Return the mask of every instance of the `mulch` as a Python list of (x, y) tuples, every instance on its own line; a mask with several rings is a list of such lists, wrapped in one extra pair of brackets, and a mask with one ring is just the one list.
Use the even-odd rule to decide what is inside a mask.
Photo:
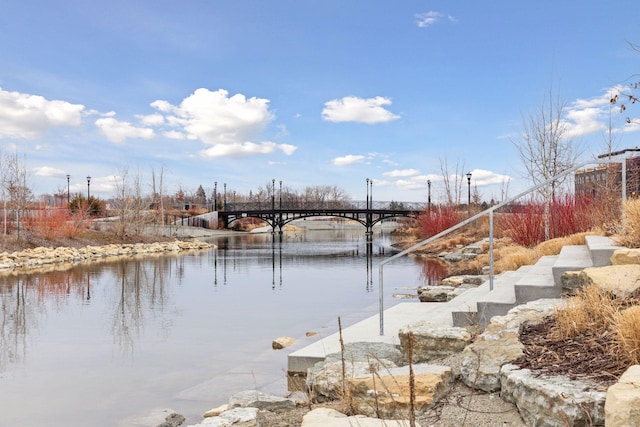
[(519, 340), (524, 344), (524, 355), (514, 361), (515, 365), (531, 370), (538, 374), (561, 375), (573, 380), (580, 379), (590, 379), (605, 388), (615, 383), (628, 366), (621, 362), (616, 354), (616, 344), (612, 333), (607, 331), (598, 334), (589, 332), (573, 338), (565, 339), (552, 339), (548, 337), (555, 324), (555, 319), (549, 315), (542, 323), (524, 326)]

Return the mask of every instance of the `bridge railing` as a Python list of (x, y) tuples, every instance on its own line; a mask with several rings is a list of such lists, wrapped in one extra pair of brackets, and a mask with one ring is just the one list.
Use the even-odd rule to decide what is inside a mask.
[[(626, 159), (598, 158), (573, 166), (541, 183), (532, 187), (505, 201), (495, 205), (449, 228), (414, 245), (380, 262), (379, 269), (379, 309), (380, 335), (384, 335), (384, 302), (383, 291), (384, 287), (383, 276), (383, 269), (384, 265), (390, 262), (414, 251), (475, 221), (485, 216), (489, 216), (489, 275), (490, 291), (493, 291), (494, 279), (494, 269), (493, 238), (494, 226), (493, 217), (495, 211), (560, 179), (588, 165), (594, 164), (615, 163), (622, 163), (622, 195), (621, 200), (623, 204), (626, 199)], [(624, 214), (622, 220), (623, 229), (625, 224)]]
[[(225, 211), (252, 211), (269, 210), (273, 209), (278, 210), (285, 210), (290, 209), (303, 210), (360, 209), (367, 209), (367, 205), (366, 201), (325, 201), (283, 200), (281, 203), (277, 198), (273, 204), (271, 200), (265, 201), (255, 201), (235, 203), (226, 203), (222, 210)], [(427, 208), (427, 203), (411, 202), (379, 201), (374, 201), (370, 203), (372, 210), (409, 210), (422, 211)]]

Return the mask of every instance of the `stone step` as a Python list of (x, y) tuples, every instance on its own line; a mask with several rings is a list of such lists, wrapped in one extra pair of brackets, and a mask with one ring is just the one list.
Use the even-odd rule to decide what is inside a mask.
[(590, 250), (586, 245), (569, 245), (563, 247), (557, 259), (552, 268), (554, 283), (556, 286), (561, 287), (561, 278), (562, 274), (568, 271), (576, 271), (593, 266)]
[(620, 249), (626, 249), (622, 246), (618, 246), (611, 238), (604, 236), (597, 236), (594, 235), (585, 237), (586, 245), (589, 249), (592, 261), (592, 266), (597, 267), (611, 265), (611, 257), (614, 251)]
[(562, 292), (561, 287), (555, 286), (552, 269), (558, 258), (557, 254), (552, 256), (543, 256), (532, 267), (525, 276), (518, 280), (515, 285), (515, 290), (516, 302), (519, 304), (524, 304), (531, 301), (543, 298), (557, 298)]
[(506, 304), (509, 305), (515, 304), (514, 283), (527, 272), (530, 266), (523, 266), (517, 271), (508, 271), (494, 277), (493, 286), (493, 290), (490, 289), (490, 281), (487, 281), (478, 287), (470, 290), (455, 298), (446, 304), (450, 306), (453, 326), (462, 327), (480, 323), (482, 319), (486, 318), (485, 311), (479, 310), (478, 303), (483, 301), (483, 310), (489, 307), (489, 310), (493, 310), (494, 306)]

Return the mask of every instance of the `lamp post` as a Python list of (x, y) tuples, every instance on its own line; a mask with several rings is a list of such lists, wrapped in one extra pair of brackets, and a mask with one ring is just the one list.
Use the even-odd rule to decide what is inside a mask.
[(217, 211), (217, 181), (215, 181), (214, 184), (214, 211)]
[(471, 179), (472, 175), (469, 171), (466, 175), (468, 182), (468, 210), (470, 216), (471, 208)]
[(272, 210), (275, 210), (275, 179), (272, 179)]
[(366, 178), (366, 208), (368, 211), (369, 207), (369, 178)]
[(431, 210), (431, 180), (429, 179), (427, 180), (428, 190), (428, 198), (427, 202), (428, 208), (428, 213), (430, 216)]
[(279, 183), (279, 209), (282, 210), (282, 180), (280, 180)]
[(373, 184), (373, 179), (370, 179), (369, 182), (370, 189), (369, 194), (370, 203), (369, 204), (369, 209), (372, 209), (373, 207), (373, 188), (372, 190)]
[(71, 204), (70, 203), (70, 175), (68, 174), (66, 175), (67, 181), (67, 205)]
[(223, 206), (223, 210), (226, 211), (226, 207), (227, 203), (226, 199), (227, 183), (224, 183), (224, 195)]
[(87, 202), (89, 205), (90, 193), (90, 186), (91, 176), (87, 176), (87, 189), (88, 187), (87, 196)]

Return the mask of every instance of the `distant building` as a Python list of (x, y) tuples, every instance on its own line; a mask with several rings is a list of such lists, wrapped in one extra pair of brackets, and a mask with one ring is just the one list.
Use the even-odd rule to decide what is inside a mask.
[[(575, 176), (575, 194), (585, 194), (595, 197), (602, 196), (605, 192), (615, 190), (613, 194), (618, 194), (622, 186), (622, 163), (610, 163), (576, 171)], [(640, 197), (640, 155), (635, 155), (626, 158), (626, 195), (630, 198)], [(640, 149), (624, 150), (609, 154), (612, 156), (623, 154), (630, 151), (635, 152), (640, 151)], [(601, 158), (609, 156), (603, 155)]]

